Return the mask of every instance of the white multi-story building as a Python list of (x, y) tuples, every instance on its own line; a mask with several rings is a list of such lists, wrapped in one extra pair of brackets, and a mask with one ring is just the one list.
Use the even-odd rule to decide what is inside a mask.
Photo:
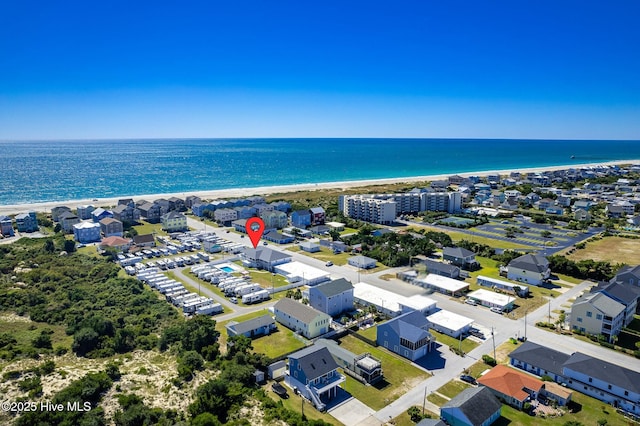
[(223, 208), (215, 210), (214, 215), (216, 222), (223, 223), (230, 222), (238, 219), (238, 213), (236, 210), (228, 208)]
[(340, 203), (344, 215), (349, 217), (374, 223), (384, 224), (391, 223), (396, 219), (396, 208), (397, 202), (384, 199), (371, 198), (371, 196), (361, 195), (346, 195), (341, 197)]

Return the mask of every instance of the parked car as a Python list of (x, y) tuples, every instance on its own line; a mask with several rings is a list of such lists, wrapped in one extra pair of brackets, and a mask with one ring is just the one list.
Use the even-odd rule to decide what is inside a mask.
[(285, 387), (281, 385), (281, 384), (277, 382), (272, 385), (272, 390), (279, 396), (284, 399), (288, 397), (288, 395)]
[(328, 267), (333, 266), (333, 262), (331, 261), (327, 261), (329, 262), (325, 262), (327, 263), (324, 265)]
[(500, 308), (496, 307), (492, 307), (490, 310), (490, 311), (495, 313), (502, 314), (503, 312), (504, 311)]
[(468, 298), (465, 301), (465, 303), (470, 305), (475, 306), (477, 305), (477, 302), (475, 300)]
[(231, 297), (230, 300), (231, 303), (236, 304), (238, 303), (238, 301), (236, 297)]
[(463, 375), (460, 376), (460, 380), (472, 384), (477, 384), (476, 380), (472, 376), (463, 374)]

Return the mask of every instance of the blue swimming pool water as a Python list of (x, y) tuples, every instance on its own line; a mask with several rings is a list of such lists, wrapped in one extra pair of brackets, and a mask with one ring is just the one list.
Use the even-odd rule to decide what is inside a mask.
[(234, 272), (234, 269), (230, 267), (226, 266), (222, 267), (220, 269), (225, 272), (230, 273)]

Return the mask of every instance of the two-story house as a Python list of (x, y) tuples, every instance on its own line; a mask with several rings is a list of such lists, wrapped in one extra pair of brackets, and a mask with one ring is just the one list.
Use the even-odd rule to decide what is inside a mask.
[(389, 350), (413, 361), (423, 357), (430, 351), (435, 341), (434, 337), (429, 332), (429, 323), (421, 312), (417, 311), (411, 311), (388, 321), (377, 326), (377, 344)]
[(0, 234), (4, 236), (5, 237), (13, 236), (14, 235), (14, 231), (13, 227), (12, 220), (10, 217), (2, 215), (1, 217), (0, 215)]
[(27, 233), (36, 232), (39, 230), (39, 227), (35, 211), (29, 211), (31, 212), (19, 214), (15, 216), (16, 223), (16, 227), (19, 232), (23, 232)]
[(105, 237), (116, 236), (121, 237), (124, 235), (124, 231), (122, 222), (116, 219), (107, 217), (99, 221), (100, 228), (102, 233)]
[(58, 217), (59, 222), (61, 225), (63, 232), (68, 233), (73, 233), (73, 225), (80, 223), (80, 219), (74, 214), (70, 211), (63, 211)]
[(162, 229), (168, 232), (180, 232), (188, 230), (187, 219), (185, 215), (177, 211), (170, 211), (162, 216)]
[(511, 280), (518, 281), (534, 285), (539, 285), (549, 279), (551, 272), (549, 265), (549, 261), (543, 256), (531, 254), (527, 254), (512, 260), (508, 265), (507, 269), (507, 278)]
[(285, 297), (277, 302), (274, 306), (274, 312), (276, 321), (295, 332), (300, 334), (308, 339), (312, 339), (326, 333), (330, 330), (330, 324), (332, 320), (330, 316), (311, 307), (303, 304), (292, 299)]
[(354, 301), (353, 296), (354, 289), (352, 283), (343, 278), (334, 280), (309, 288), (309, 302), (312, 307), (333, 317), (340, 315), (341, 313), (353, 310)]
[(89, 243), (101, 241), (101, 237), (100, 233), (101, 229), (101, 225), (96, 223), (87, 221), (83, 221), (73, 225), (72, 228), (74, 235), (74, 239), (80, 243)]
[(138, 208), (142, 217), (149, 223), (159, 223), (161, 219), (162, 213), (162, 209), (160, 205), (155, 203), (148, 202), (139, 206)]
[(443, 252), (443, 259), (451, 263), (452, 264), (464, 269), (472, 269), (476, 267), (477, 263), (475, 257), (475, 253), (469, 250), (463, 248), (457, 247), (444, 247)]
[(140, 218), (140, 210), (132, 206), (132, 204), (120, 204), (115, 208), (113, 210), (113, 217), (119, 220), (124, 223), (133, 223), (137, 222)]
[(337, 396), (338, 387), (345, 382), (345, 377), (340, 374), (337, 370), (338, 366), (327, 348), (314, 345), (289, 355), (288, 360), (288, 368), (285, 377), (285, 383), (293, 389), (295, 389), (306, 398), (312, 401), (315, 407), (320, 411), (324, 411), (329, 401)]
[(100, 207), (92, 211), (91, 216), (92, 220), (97, 223), (101, 220), (108, 217), (113, 218), (113, 212), (110, 211)]

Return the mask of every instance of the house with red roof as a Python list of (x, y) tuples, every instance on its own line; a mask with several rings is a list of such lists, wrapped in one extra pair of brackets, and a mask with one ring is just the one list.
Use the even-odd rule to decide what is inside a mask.
[(498, 365), (483, 376), (477, 379), (478, 383), (485, 386), (491, 390), (496, 397), (508, 404), (519, 409), (523, 409), (524, 403), (536, 399), (543, 388), (544, 382), (532, 376), (504, 365)]

